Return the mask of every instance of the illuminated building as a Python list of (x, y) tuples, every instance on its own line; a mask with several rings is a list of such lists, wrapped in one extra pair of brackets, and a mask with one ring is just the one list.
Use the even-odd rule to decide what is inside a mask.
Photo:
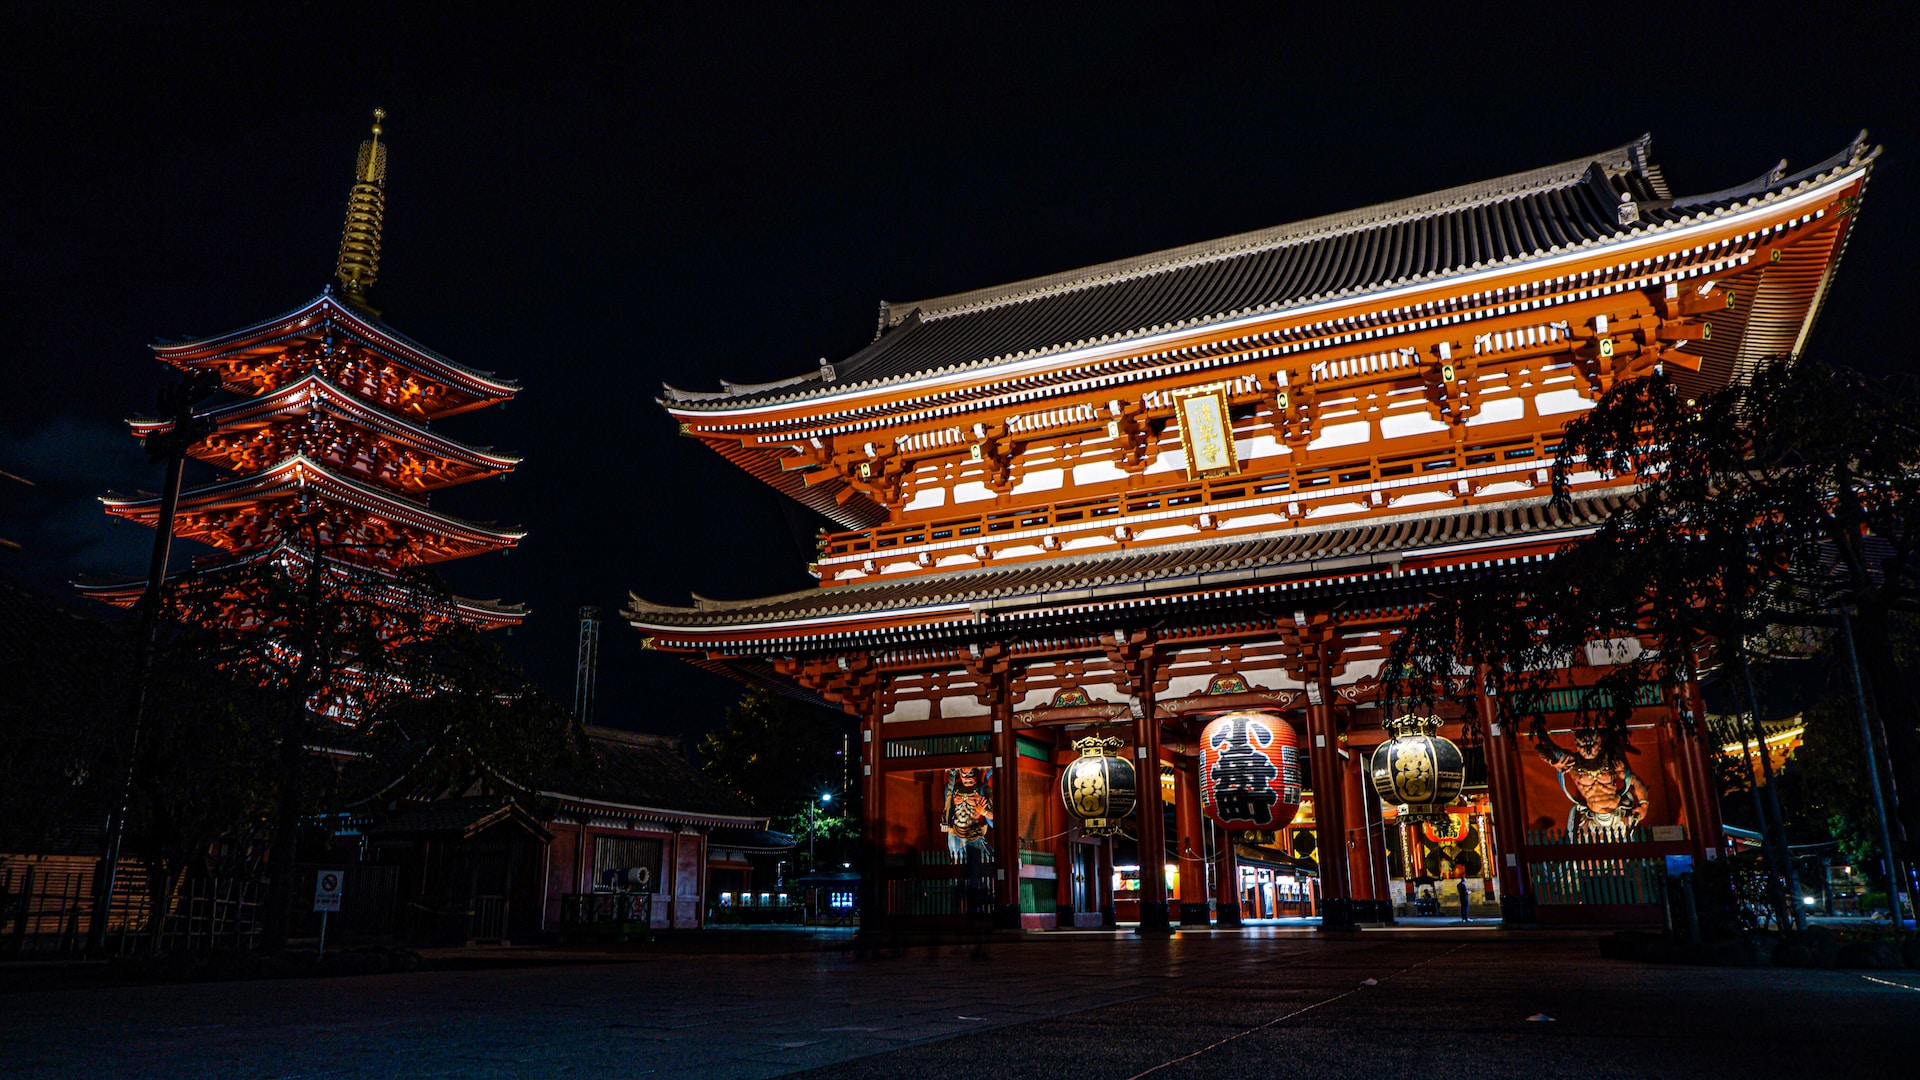
[[(1633, 491), (1629, 481), (1576, 471), (1568, 509), (1549, 506), (1548, 480), (1562, 426), (1617, 382), (1662, 368), (1700, 394), (1801, 349), (1829, 286), (1876, 153), (1859, 141), (1802, 173), (1776, 169), (1731, 190), (1676, 197), (1642, 139), (1590, 157), (1453, 189), (1009, 285), (881, 308), (878, 336), (858, 354), (773, 383), (665, 393), (662, 404), (688, 435), (842, 527), (820, 539), (816, 588), (781, 596), (670, 607), (635, 598), (626, 616), (655, 650), (837, 705), (861, 719), (867, 836), (882, 850), (879, 922), (928, 925), (990, 907), (1003, 926), (1096, 922), (1113, 862), (1111, 841), (1072, 828), (1056, 790), (1073, 738), (1121, 733), (1139, 762), (1159, 764), (1168, 783), (1139, 785), (1139, 907), (1144, 926), (1207, 918), (1209, 860), (1223, 911), (1242, 909), (1234, 845), (1210, 842), (1198, 808), (1194, 740), (1207, 719), (1231, 711), (1264, 711), (1296, 726), (1307, 754), (1308, 806), (1269, 844), (1271, 867), (1311, 867), (1330, 926), (1407, 901), (1418, 877), (1467, 881), (1476, 897), (1524, 898), (1542, 921), (1651, 920), (1662, 856), (1718, 857), (1720, 827), (1706, 748), (1677, 719), (1701, 705), (1648, 695), (1633, 711), (1631, 772), (1615, 812), (1583, 814), (1563, 768), (1580, 768), (1571, 688), (1591, 685), (1635, 638), (1595, 644), (1541, 704), (1554, 740), (1537, 746), (1497, 727), (1469, 739), (1461, 718), (1494, 715), (1479, 689), (1462, 680), (1442, 734), (1467, 743), (1467, 803), (1446, 821), (1401, 830), (1362, 782), (1363, 762), (1385, 738), (1377, 672), (1395, 636), (1434, 584), (1524, 572), (1597, 525)], [(946, 810), (953, 770), (987, 770), (991, 828), (960, 843)], [(1164, 864), (1178, 866), (1178, 893), (1166, 897)], [(979, 802), (977, 771), (960, 793)]]

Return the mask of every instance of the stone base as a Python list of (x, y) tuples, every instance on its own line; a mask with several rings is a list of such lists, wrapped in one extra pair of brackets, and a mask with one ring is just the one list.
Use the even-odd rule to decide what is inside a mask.
[(1323, 900), (1321, 907), (1321, 919), (1320, 930), (1337, 932), (1354, 930), (1356, 926), (1352, 900), (1341, 898)]
[(1171, 928), (1168, 906), (1165, 902), (1150, 902), (1142, 901), (1139, 906), (1140, 914), (1137, 932), (1143, 934), (1171, 934)]
[(1208, 905), (1204, 903), (1183, 903), (1179, 905), (1180, 926), (1187, 926), (1206, 927), (1210, 925), (1210, 914)]

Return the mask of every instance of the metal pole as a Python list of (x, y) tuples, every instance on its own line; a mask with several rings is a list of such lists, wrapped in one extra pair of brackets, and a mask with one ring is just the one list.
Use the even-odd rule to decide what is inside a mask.
[(323, 959), (327, 936), (329, 912), (322, 910), (322, 924), (320, 929), (319, 942), (317, 954), (317, 959)]
[(1769, 830), (1772, 845), (1778, 850), (1781, 880), (1786, 892), (1785, 898), (1796, 928), (1802, 930), (1806, 929), (1804, 906), (1800, 903), (1797, 875), (1785, 831), (1771, 759), (1765, 740), (1765, 734), (1759, 718), (1757, 697), (1743, 640), (1739, 650), (1741, 669), (1751, 708), (1750, 717), (1767, 791), (1767, 805), (1771, 812), (1770, 824), (1763, 820), (1763, 826)]
[(146, 590), (141, 601), (141, 618), (135, 667), (138, 688), (135, 714), (120, 791), (110, 808), (103, 832), (102, 858), (96, 872), (87, 940), (87, 955), (98, 957), (104, 954), (107, 928), (125, 830), (125, 821), (130, 809), (136, 763), (149, 702), (151, 660), (159, 627), (159, 610), (173, 534), (173, 526), (183, 477), (186, 443), (182, 440), (167, 460), (167, 468)]
[(1864, 690), (1849, 615), (1845, 604), (1838, 608), (1839, 619), (1846, 647), (1857, 715), (1875, 812), (1878, 835), (1882, 847), (1883, 861), (1888, 883), (1890, 912), (1896, 925), (1900, 925), (1900, 894), (1905, 883), (1901, 875), (1893, 844)]

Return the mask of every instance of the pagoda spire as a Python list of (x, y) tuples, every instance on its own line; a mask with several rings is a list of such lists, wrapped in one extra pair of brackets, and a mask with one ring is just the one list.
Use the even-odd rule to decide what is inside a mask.
[(385, 114), (384, 109), (376, 108), (373, 112), (372, 137), (360, 144), (336, 268), (336, 275), (347, 301), (377, 317), (379, 313), (368, 304), (364, 294), (377, 280), (380, 244), (384, 210), (384, 185), (387, 169), (387, 148), (380, 142)]

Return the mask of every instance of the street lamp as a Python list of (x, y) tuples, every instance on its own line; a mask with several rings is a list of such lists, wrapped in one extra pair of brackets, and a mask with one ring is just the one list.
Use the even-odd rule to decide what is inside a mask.
[(830, 792), (821, 795), (809, 803), (809, 874), (815, 869), (815, 847), (814, 838), (817, 831), (817, 813), (819, 805), (831, 803), (833, 796)]

